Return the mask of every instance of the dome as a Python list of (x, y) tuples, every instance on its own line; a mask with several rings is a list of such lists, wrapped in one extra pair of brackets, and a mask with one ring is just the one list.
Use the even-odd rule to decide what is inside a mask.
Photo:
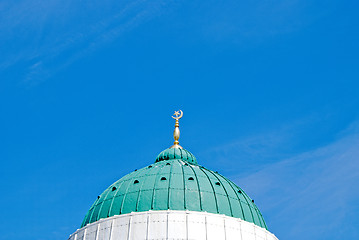
[(259, 210), (252, 199), (237, 185), (217, 172), (208, 169), (198, 164), (196, 157), (190, 152), (184, 149), (179, 144), (180, 133), (178, 120), (184, 115), (180, 109), (171, 117), (176, 120), (173, 135), (175, 141), (171, 147), (161, 152), (152, 164), (128, 174), (109, 186), (95, 201), (86, 215), (80, 228), (70, 235), (68, 240), (84, 239), (89, 240), (118, 240), (169, 239), (198, 240), (202, 239), (213, 240), (256, 240), (260, 239), (273, 240), (279, 239), (269, 231)]
[(182, 148), (168, 148), (161, 152), (157, 157), (155, 162), (158, 162), (171, 159), (180, 159), (184, 161), (188, 162), (192, 164), (197, 165), (197, 161), (194, 155), (190, 152)]
[(267, 229), (265, 222), (258, 208), (245, 192), (235, 184), (220, 174), (197, 164), (197, 161), (193, 154), (184, 149), (178, 148), (170, 148), (161, 152), (156, 159), (155, 163), (126, 175), (108, 187), (96, 200), (86, 215), (84, 219), (81, 227), (105, 218), (135, 212), (141, 212), (161, 210), (185, 210), (218, 214), (222, 214), (227, 216), (241, 219), (245, 221), (253, 223), (258, 226)]

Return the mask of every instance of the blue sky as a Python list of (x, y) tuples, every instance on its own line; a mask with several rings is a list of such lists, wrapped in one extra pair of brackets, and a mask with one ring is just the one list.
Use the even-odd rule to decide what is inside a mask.
[(185, 115), (181, 120), (181, 145), (196, 155), (199, 163), (232, 179), (254, 199), (264, 215), (270, 230), (281, 239), (359, 239), (359, 196), (357, 185), (359, 181), (359, 45), (358, 1), (196, 1), (96, 1), (53, 0), (49, 1), (5, 1), (0, 2), (0, 156), (0, 188), (3, 194), (0, 200), (3, 218), (0, 228), (4, 240), (65, 239), (79, 227), (88, 209), (96, 198), (107, 186), (129, 172), (152, 163), (159, 152), (172, 144), (173, 121), (170, 117), (174, 110), (182, 109)]

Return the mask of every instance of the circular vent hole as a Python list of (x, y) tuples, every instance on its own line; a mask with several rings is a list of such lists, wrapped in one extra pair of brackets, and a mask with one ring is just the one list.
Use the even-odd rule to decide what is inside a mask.
[(252, 203), (254, 203), (254, 200), (252, 200)]
[(237, 192), (241, 194), (243, 192), (241, 190), (237, 190), (239, 191)]
[(114, 187), (113, 186), (112, 191), (114, 191), (118, 188)]
[(189, 177), (188, 180), (194, 180), (194, 178), (193, 177)]
[(99, 196), (96, 198), (99, 199), (101, 197)]
[(135, 180), (134, 183), (135, 184), (139, 183), (139, 181), (137, 180)]
[(186, 163), (183, 165), (188, 166), (188, 164)]
[(152, 168), (151, 164), (149, 167), (148, 165), (148, 168)]
[(170, 165), (170, 163), (166, 163), (166, 165)]
[(220, 183), (218, 182), (214, 183), (219, 186), (220, 186)]
[(162, 181), (166, 180), (166, 177), (161, 177), (161, 181)]

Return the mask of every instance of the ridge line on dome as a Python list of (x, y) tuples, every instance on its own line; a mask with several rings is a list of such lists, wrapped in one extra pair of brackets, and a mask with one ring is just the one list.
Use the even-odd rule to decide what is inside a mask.
[(230, 210), (231, 215), (233, 218), (233, 212), (231, 204), (227, 190), (225, 189), (223, 184), (221, 180), (216, 176), (217, 175), (212, 172), (214, 171), (209, 170), (210, 173), (220, 182), (221, 186), (225, 192), (227, 197), (228, 203)]
[[(244, 198), (245, 200), (247, 205), (248, 205), (252, 218), (253, 224), (255, 221), (255, 220), (251, 206), (252, 205), (248, 202), (248, 198), (250, 200), (251, 198), (244, 192), (246, 191), (242, 191), (243, 196), (244, 194)], [(233, 183), (232, 181), (228, 179), (228, 181), (231, 181)], [(220, 175), (223, 177), (222, 175), (218, 173)]]
[(167, 203), (167, 209), (170, 209), (170, 194), (171, 186), (170, 188), (171, 184), (172, 172), (173, 164), (171, 164), (170, 167), (169, 177), (168, 184), (168, 193), (167, 200), (168, 198)]
[(162, 173), (163, 165), (162, 168), (158, 169), (157, 173), (157, 177), (155, 178), (154, 185), (152, 193), (151, 209), (151, 211), (154, 207), (155, 195), (156, 185), (161, 174), (160, 175), (161, 171)]
[[(248, 205), (249, 209), (249, 210), (251, 210), (245, 195), (245, 192), (233, 182), (225, 177), (223, 176), (221, 175), (223, 174), (218, 173), (221, 177), (227, 180), (227, 182), (232, 183), (229, 185), (233, 188), (232, 184), (233, 185), (236, 186), (241, 189), (242, 194), (244, 193), (243, 199), (244, 197), (245, 201), (244, 203)], [(240, 198), (238, 193), (236, 191), (236, 194), (238, 198), (239, 204), (240, 204), (243, 216), (244, 219), (242, 220), (250, 222), (249, 219), (246, 219), (246, 215), (244, 214), (244, 210), (242, 204), (241, 198)], [(254, 223), (254, 218), (252, 212), (253, 211), (250, 211), (251, 213), (253, 221)]]
[(180, 160), (181, 162), (182, 177), (183, 181), (183, 199), (184, 207), (185, 211), (187, 209), (186, 206), (186, 187), (184, 173), (184, 164), (185, 164), (183, 160)]
[(82, 221), (81, 228), (85, 226), (86, 226), (86, 221), (88, 216), (90, 212), (92, 207), (90, 207), (90, 209), (86, 214), (84, 220)]
[(96, 205), (97, 207), (97, 202), (99, 201), (99, 197), (98, 200), (97, 198), (93, 205), (93, 211), (92, 211), (90, 216), (89, 217), (89, 222), (91, 222), (94, 212)]
[[(150, 174), (146, 174), (146, 176), (142, 183), (142, 184), (139, 190), (142, 194), (144, 190), (142, 190), (142, 188), (147, 181), (148, 179), (148, 182), (150, 178), (154, 176), (156, 181), (156, 176), (157, 176), (160, 169), (161, 168), (156, 167), (152, 168), (149, 168), (151, 169), (146, 171), (150, 171)], [(141, 200), (141, 194), (139, 194), (138, 197), (139, 197), (138, 202), (139, 204)], [(147, 167), (141, 168), (144, 170), (148, 169), (148, 165)], [(153, 191), (151, 195), (152, 197), (153, 199)], [(155, 185), (155, 180), (154, 182), (154, 187)], [(153, 164), (149, 165), (152, 166), (152, 165)], [(139, 206), (135, 207), (138, 208), (138, 207)], [(154, 191), (154, 188), (153, 189)]]
[[(108, 216), (112, 215), (111, 214), (113, 204), (114, 200), (117, 196), (118, 191), (119, 191), (122, 186), (124, 182), (123, 180), (121, 183), (117, 188), (115, 193), (114, 194), (113, 198), (112, 198), (108, 213)], [(138, 172), (142, 171), (142, 169), (139, 169)], [(121, 179), (115, 182), (114, 184), (121, 180), (122, 178)]]
[(254, 204), (257, 217), (262, 227), (263, 225), (261, 218), (259, 217), (260, 213), (259, 215), (259, 210), (257, 206), (253, 203)]
[[(101, 218), (100, 217), (101, 211), (104, 205), (104, 199), (101, 203), (101, 205), (96, 218), (97, 220)], [(112, 184), (107, 188), (108, 190), (105, 197), (104, 198), (105, 200), (111, 191), (110, 190), (110, 189), (113, 184)]]
[(245, 216), (243, 208), (240, 197), (239, 198), (239, 194), (238, 191), (235, 190), (232, 183), (226, 178), (220, 174), (218, 172), (219, 177), (220, 176), (227, 181), (228, 184), (234, 192), (238, 200), (238, 202), (240, 206), (243, 218), (243, 220), (245, 220)]
[(135, 175), (128, 179), (129, 181), (128, 185), (127, 186), (122, 200), (119, 214), (121, 214), (123, 210), (123, 205), (125, 201), (128, 191), (129, 187), (130, 189), (131, 182), (130, 180), (134, 179), (139, 173), (139, 171), (134, 172), (136, 173)]
[[(104, 191), (108, 190), (106, 194), (103, 199), (105, 199), (101, 202), (101, 206), (99, 210), (96, 218), (97, 220), (101, 219), (101, 215), (103, 206), (105, 205), (105, 201), (106, 201), (108, 196), (111, 192), (111, 187), (115, 187), (113, 186), (115, 185), (117, 181), (113, 183)], [(109, 208), (108, 212), (106, 213), (106, 217), (110, 216), (109, 215), (109, 212), (111, 208)], [(119, 189), (120, 188), (116, 188), (116, 194)], [(101, 196), (103, 194), (102, 192)], [(112, 205), (109, 206), (111, 207)], [(122, 186), (122, 183), (121, 184)], [(115, 196), (115, 193), (114, 194)]]
[(199, 195), (199, 200), (201, 212), (203, 210), (202, 201), (201, 192), (199, 183), (197, 175), (192, 165), (193, 164), (189, 164), (189, 166), (193, 172), (195, 176), (197, 184), (198, 191)]
[(261, 221), (263, 221), (264, 228), (267, 229), (268, 229), (268, 227), (265, 221), (264, 222), (264, 218), (262, 214), (258, 208), (258, 211), (261, 217)]
[(198, 168), (205, 174), (210, 184), (213, 191), (213, 195), (214, 195), (215, 202), (217, 213), (219, 213), (218, 203), (216, 194), (217, 194), (211, 181), (208, 175), (204, 170), (204, 169), (207, 170), (206, 168), (202, 167)]
[(149, 175), (146, 174), (146, 176), (141, 183), (140, 187), (139, 188), (137, 196), (136, 203), (135, 211), (137, 212), (138, 210), (138, 206), (140, 199), (141, 194), (142, 192), (142, 188), (144, 184), (149, 176)]

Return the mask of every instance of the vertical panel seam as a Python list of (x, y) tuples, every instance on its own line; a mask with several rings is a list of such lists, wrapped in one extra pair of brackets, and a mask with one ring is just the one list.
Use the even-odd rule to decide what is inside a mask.
[(146, 180), (150, 175), (151, 174), (146, 174), (142, 182), (141, 181), (141, 185), (138, 192), (137, 197), (135, 209), (136, 213), (138, 210), (138, 204), (139, 202), (142, 189), (143, 186), (146, 181)]
[(97, 226), (95, 238), (95, 240), (98, 240), (99, 231), (101, 226), (101, 223), (98, 223)]
[(96, 221), (100, 219), (99, 217), (100, 217), (102, 209), (104, 205), (105, 200), (106, 202), (107, 197), (112, 190), (110, 189), (112, 185), (108, 188), (108, 191), (105, 197), (104, 198), (104, 199), (101, 204), (99, 211), (96, 218)]
[(167, 210), (166, 218), (167, 216), (166, 221), (167, 219), (166, 228), (166, 240), (168, 239), (168, 237), (169, 233), (168, 235), (169, 227), (169, 213)]
[(183, 167), (184, 169), (184, 161), (180, 160), (182, 161), (180, 161), (182, 165), (181, 166), (182, 171), (183, 185), (183, 191), (184, 205), (184, 209), (186, 209), (186, 187), (185, 182), (184, 171)]
[[(248, 206), (253, 220), (253, 224), (255, 220), (254, 221), (254, 217), (250, 203), (248, 203), (248, 199), (250, 199), (248, 195), (243, 191), (241, 191)], [(230, 181), (229, 178), (228, 181)]]
[(110, 217), (110, 214), (112, 210), (114, 200), (117, 195), (118, 192), (122, 186), (124, 182), (123, 180), (118, 187), (116, 191), (117, 192), (115, 192), (110, 205), (108, 213), (108, 217)]
[(223, 218), (224, 230), (225, 240), (227, 239), (226, 226), (226, 219), (224, 216)]
[[(138, 175), (140, 174), (138, 173), (142, 171), (137, 171), (132, 178), (128, 179), (129, 183), (127, 187), (126, 188), (125, 193), (124, 191), (124, 196), (122, 200), (120, 210), (120, 214), (122, 213), (123, 207), (128, 191), (128, 189), (129, 189), (131, 185), (131, 181)], [(132, 184), (134, 184), (133, 181)]]
[[(230, 185), (234, 192), (237, 197), (242, 213), (243, 218), (246, 218), (245, 217), (244, 211), (243, 209), (240, 198), (238, 193), (234, 188), (230, 181), (226, 178), (220, 174), (219, 174), (222, 178), (226, 180), (229, 185)], [(246, 219), (242, 219), (244, 220)]]
[(86, 240), (87, 228), (85, 228), (84, 235), (82, 236), (84, 236), (83, 240)]
[(208, 170), (213, 176), (215, 176), (220, 183), (222, 188), (223, 188), (226, 194), (230, 210), (231, 215), (233, 218), (233, 214), (232, 207), (230, 201), (229, 196), (226, 189), (223, 184), (221, 180), (216, 176), (217, 175), (212, 172), (214, 171)]
[(150, 214), (147, 213), (147, 219), (146, 217), (147, 221), (147, 225), (146, 236), (146, 240), (150, 239), (149, 238), (149, 230), (150, 218)]
[(205, 235), (206, 233), (205, 237), (206, 235), (206, 240), (208, 240), (208, 224), (207, 217), (209, 216), (205, 215)]
[(203, 208), (202, 205), (202, 201), (200, 187), (197, 175), (194, 170), (192, 166), (191, 165), (190, 163), (189, 165), (195, 176), (197, 182), (197, 186), (199, 195), (200, 208), (202, 212)]
[(111, 221), (110, 229), (109, 240), (112, 240), (113, 230), (113, 225), (115, 220), (113, 218)]
[(203, 167), (199, 167), (199, 168), (206, 176), (212, 188), (214, 196), (216, 206), (217, 212), (218, 214), (219, 212), (219, 211), (217, 199), (216, 192), (211, 181), (209, 177), (205, 171), (202, 169), (206, 169)]
[(154, 207), (155, 195), (156, 192), (155, 192), (158, 180), (160, 177), (161, 173), (163, 169), (163, 166), (166, 166), (164, 165), (163, 164), (159, 170), (158, 169), (157, 175), (155, 179), (154, 185), (152, 193), (151, 209), (151, 211)]
[(174, 165), (175, 161), (173, 161), (170, 166), (169, 180), (168, 185), (168, 189), (167, 204), (167, 209), (170, 209), (170, 197), (171, 183), (172, 173), (173, 163)]
[(131, 214), (129, 220), (128, 225), (128, 229), (127, 240), (130, 240), (131, 228), (132, 226), (131, 225), (133, 214)]

